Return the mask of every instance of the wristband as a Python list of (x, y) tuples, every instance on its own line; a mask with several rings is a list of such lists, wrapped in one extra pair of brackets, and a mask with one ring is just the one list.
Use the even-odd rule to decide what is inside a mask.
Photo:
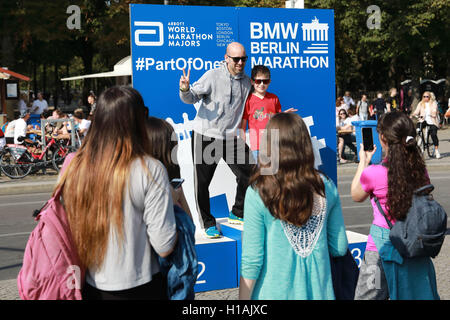
[(179, 90), (182, 92), (188, 92), (189, 91), (189, 87), (185, 89), (182, 89), (181, 86)]

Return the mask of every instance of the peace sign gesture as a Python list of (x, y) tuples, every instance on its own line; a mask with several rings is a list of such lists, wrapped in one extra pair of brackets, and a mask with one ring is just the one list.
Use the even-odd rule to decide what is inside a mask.
[(190, 82), (189, 80), (190, 76), (190, 68), (189, 68), (186, 76), (185, 68), (183, 68), (183, 74), (180, 78), (179, 86), (181, 91), (185, 91), (189, 90)]

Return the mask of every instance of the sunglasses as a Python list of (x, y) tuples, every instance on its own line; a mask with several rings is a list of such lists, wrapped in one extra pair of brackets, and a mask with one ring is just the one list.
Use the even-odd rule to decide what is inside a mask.
[(228, 55), (226, 55), (234, 61), (234, 63), (238, 63), (241, 59), (244, 64), (246, 62), (248, 58), (247, 56), (239, 57), (232, 57)]
[(272, 81), (269, 79), (253, 79), (254, 82), (259, 85), (259, 84), (263, 83), (263, 84), (267, 85)]

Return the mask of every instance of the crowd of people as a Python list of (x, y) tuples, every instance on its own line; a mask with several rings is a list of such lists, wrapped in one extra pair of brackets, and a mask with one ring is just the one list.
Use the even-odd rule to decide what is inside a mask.
[[(271, 75), (266, 67), (255, 66), (249, 78), (244, 71), (247, 55), (242, 44), (234, 42), (228, 45), (223, 62), (219, 68), (207, 71), (199, 80), (190, 85), (190, 69), (179, 78), (179, 95), (182, 102), (198, 105), (192, 140), (196, 205), (206, 237), (216, 238), (221, 236), (210, 208), (208, 188), (219, 161), (223, 158), (236, 176), (237, 186), (235, 202), (229, 216), (230, 223), (244, 224), (239, 295), (240, 299), (336, 299), (330, 263), (333, 257), (344, 257), (349, 250), (339, 193), (333, 181), (314, 167), (314, 153), (308, 129), (302, 118), (290, 109), (283, 112), (277, 96), (267, 92)], [(177, 215), (191, 215), (181, 188), (172, 187), (170, 181), (180, 178), (180, 171), (172, 151), (176, 146), (173, 129), (166, 121), (150, 117), (139, 92), (132, 88), (117, 86), (106, 90), (99, 96), (90, 128), (79, 150), (66, 159), (55, 193), (60, 188), (75, 245), (86, 275), (83, 293), (84, 299), (167, 299), (167, 288), (171, 284), (158, 261), (171, 256), (177, 250), (187, 250), (179, 242), (183, 238), (178, 227)], [(375, 151), (359, 151), (360, 161), (352, 185), (352, 198), (359, 202), (376, 193), (393, 224), (404, 217), (406, 208), (399, 205), (411, 201), (413, 189), (429, 183), (424, 161), (419, 155), (414, 139), (416, 131), (412, 121), (404, 112), (387, 112), (379, 117), (377, 129), (386, 153), (383, 165), (368, 165)], [(354, 299), (439, 299), (433, 265), (430, 258), (406, 259), (397, 267), (387, 260), (380, 249), (389, 237), (379, 237), (380, 232), (389, 232), (374, 206), (373, 229), (379, 232), (370, 235)], [(342, 129), (346, 128), (348, 114), (369, 117), (371, 112), (366, 97), (354, 109), (344, 107), (353, 100), (347, 93), (336, 107)], [(215, 143), (215, 150), (223, 150), (212, 163), (202, 158), (205, 148)], [(381, 286), (369, 286), (368, 278), (381, 275), (383, 281)], [(250, 138), (250, 149), (243, 136), (247, 124), (255, 133)], [(279, 142), (277, 150), (270, 147), (273, 132), (277, 132)], [(278, 162), (278, 170), (268, 174), (267, 169), (271, 167), (274, 153)], [(192, 263), (194, 257), (182, 255), (180, 263)], [(398, 108), (394, 99), (387, 103), (388, 108)], [(407, 272), (409, 267), (415, 267), (414, 276)]]
[(355, 132), (351, 122), (355, 121), (376, 120), (380, 119), (383, 114), (391, 112), (401, 112), (409, 116), (417, 122), (417, 128), (421, 129), (428, 126), (434, 148), (434, 156), (437, 160), (441, 158), (439, 150), (439, 141), (437, 133), (442, 124), (450, 115), (450, 103), (446, 112), (443, 107), (439, 106), (434, 93), (430, 91), (424, 91), (421, 98), (413, 111), (413, 100), (412, 89), (409, 89), (407, 93), (404, 97), (400, 98), (396, 88), (391, 88), (387, 99), (385, 99), (382, 92), (378, 92), (375, 99), (370, 103), (366, 94), (362, 94), (360, 99), (356, 104), (351, 96), (349, 91), (346, 91), (343, 97), (338, 97), (336, 101), (336, 126), (338, 142), (338, 161), (341, 163), (346, 163), (345, 155), (343, 151), (347, 145), (354, 154), (354, 159), (357, 159)]
[[(79, 146), (82, 140), (86, 135), (89, 129), (91, 123), (91, 119), (95, 110), (95, 100), (91, 100), (94, 106), (90, 112), (89, 117), (86, 117), (82, 108), (75, 109), (72, 115), (67, 115), (59, 109), (49, 110), (46, 100), (44, 100), (41, 92), (39, 92), (36, 99), (29, 109), (24, 101), (27, 95), (22, 95), (18, 105), (19, 109), (19, 118), (6, 122), (0, 130), (0, 152), (6, 144), (32, 144), (40, 139), (35, 136), (41, 134), (41, 126), (40, 122), (29, 123), (31, 115), (39, 115), (39, 120), (49, 120), (46, 125), (45, 129), (45, 133), (57, 139), (64, 139), (69, 140), (73, 138), (71, 136), (72, 126), (70, 119), (73, 120), (74, 126), (75, 138), (81, 140), (76, 142)], [(60, 121), (52, 123), (52, 120), (63, 120), (67, 118), (67, 121)]]

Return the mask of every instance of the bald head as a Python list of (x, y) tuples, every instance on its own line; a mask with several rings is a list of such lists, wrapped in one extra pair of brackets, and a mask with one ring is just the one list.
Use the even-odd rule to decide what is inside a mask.
[(237, 56), (245, 56), (245, 49), (241, 43), (235, 42), (233, 42), (227, 45), (226, 54), (232, 56), (236, 56), (236, 54), (238, 54)]
[[(227, 63), (228, 71), (229, 69), (230, 74), (235, 75), (239, 73), (243, 72), (245, 66), (246, 58), (247, 60), (245, 49), (243, 45), (237, 42), (233, 42), (228, 45), (226, 50), (225, 59)], [(238, 59), (241, 58), (243, 59)]]

